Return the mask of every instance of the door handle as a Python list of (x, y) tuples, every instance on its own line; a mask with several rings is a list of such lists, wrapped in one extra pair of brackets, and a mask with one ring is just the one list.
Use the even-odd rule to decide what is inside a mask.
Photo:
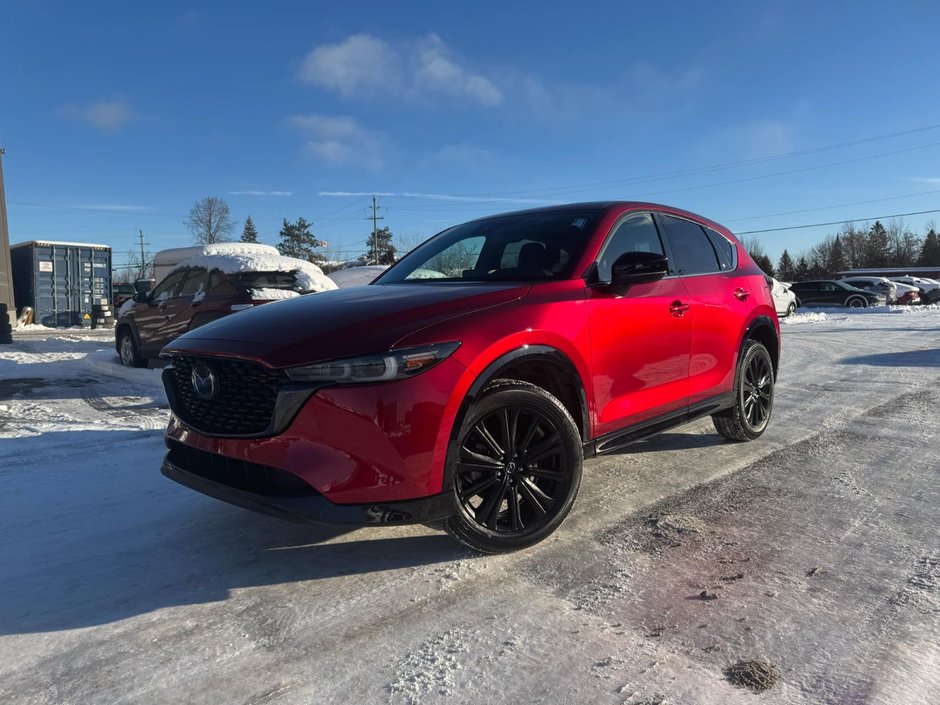
[(687, 312), (689, 308), (689, 304), (684, 303), (678, 300), (671, 302), (669, 309), (672, 316), (680, 318)]
[(733, 291), (733, 295), (740, 301), (744, 301), (750, 296), (750, 292), (743, 288), (739, 287)]

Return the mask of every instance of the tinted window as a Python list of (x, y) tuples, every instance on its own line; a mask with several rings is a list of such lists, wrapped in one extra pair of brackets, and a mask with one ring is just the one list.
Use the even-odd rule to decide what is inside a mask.
[(798, 292), (803, 292), (818, 291), (819, 287), (818, 283), (812, 282), (807, 282), (803, 283), (796, 283), (791, 286), (791, 290)]
[(666, 229), (666, 233), (674, 260), (674, 272), (681, 275), (689, 275), (716, 272), (720, 271), (720, 265), (714, 248), (702, 227), (690, 221), (669, 216), (662, 216)]
[(157, 301), (164, 301), (169, 298), (176, 296), (180, 286), (186, 274), (185, 271), (170, 273), (153, 291), (151, 295), (152, 300)]
[(206, 270), (202, 269), (194, 269), (189, 271), (189, 273), (180, 289), (179, 296), (184, 297), (192, 296), (200, 292), (205, 293), (207, 289), (208, 277)]
[(665, 254), (659, 236), (651, 215), (647, 213), (637, 213), (629, 216), (617, 226), (603, 247), (598, 262), (598, 280), (606, 282), (610, 281), (612, 264), (622, 255), (629, 252), (648, 252)]
[(719, 233), (706, 227), (706, 232), (719, 257), (719, 262), (721, 269), (726, 271), (733, 269), (736, 265), (736, 249), (733, 243)]
[(406, 281), (536, 281), (569, 277), (573, 267), (602, 214), (601, 210), (589, 209), (541, 211), (484, 219), (457, 226), (438, 235), (415, 249), (380, 277), (375, 283), (386, 285)]

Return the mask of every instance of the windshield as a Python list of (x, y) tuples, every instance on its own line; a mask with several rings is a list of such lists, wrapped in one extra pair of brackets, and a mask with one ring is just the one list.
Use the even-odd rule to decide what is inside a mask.
[(565, 278), (569, 275), (602, 213), (597, 208), (517, 214), (486, 219), (457, 226), (438, 235), (417, 248), (379, 278), (376, 284), (411, 283), (425, 281), (536, 281)]

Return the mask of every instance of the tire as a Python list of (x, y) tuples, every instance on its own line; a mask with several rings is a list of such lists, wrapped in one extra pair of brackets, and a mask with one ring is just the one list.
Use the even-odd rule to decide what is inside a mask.
[(119, 334), (119, 340), (118, 351), (121, 362), (124, 366), (138, 368), (147, 367), (147, 360), (140, 355), (137, 345), (132, 332), (126, 328)]
[(732, 408), (711, 416), (717, 432), (729, 440), (741, 442), (755, 440), (763, 434), (769, 423), (773, 405), (774, 385), (773, 363), (770, 355), (763, 343), (753, 340), (746, 340), (742, 348), (735, 376), (735, 381), (733, 393), (734, 399)]
[(795, 302), (791, 302), (788, 307), (787, 309), (786, 316), (788, 317), (792, 315), (796, 312), (797, 308)]
[(500, 553), (523, 549), (542, 541), (561, 525), (571, 510), (579, 489), (582, 472), (582, 439), (573, 418), (559, 400), (538, 386), (516, 380), (498, 380), (488, 386), (468, 411), (448, 455), (448, 476), (453, 478), (454, 514), (444, 522), (444, 529), (459, 542), (479, 552)]
[(865, 299), (858, 296), (854, 296), (849, 298), (845, 301), (845, 306), (852, 308), (867, 308), (868, 303)]

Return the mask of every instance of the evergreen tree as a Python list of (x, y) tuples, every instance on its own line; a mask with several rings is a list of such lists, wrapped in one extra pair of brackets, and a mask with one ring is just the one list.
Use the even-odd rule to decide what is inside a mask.
[(841, 241), (840, 236), (836, 235), (829, 252), (829, 259), (827, 265), (827, 276), (833, 277), (837, 276), (838, 272), (845, 270), (846, 261)]
[(783, 281), (793, 281), (795, 276), (794, 265), (793, 261), (787, 250), (785, 249), (780, 258), (777, 269), (777, 277)]
[(864, 267), (875, 268), (887, 266), (889, 252), (887, 231), (880, 221), (876, 221), (870, 228), (865, 245), (865, 250)]
[(917, 263), (921, 266), (940, 266), (940, 239), (932, 227), (924, 239), (919, 258)]
[(810, 276), (810, 268), (805, 256), (801, 255), (797, 262), (794, 274), (794, 281), (802, 281), (808, 279)]
[(396, 260), (396, 249), (392, 242), (393, 236), (388, 226), (373, 232), (366, 241), (367, 251), (359, 260), (366, 264), (377, 264), (388, 265), (393, 264)]
[(251, 217), (249, 215), (245, 222), (243, 232), (241, 238), (241, 242), (252, 243), (258, 243), (258, 234)]
[(771, 259), (765, 253), (759, 253), (761, 254), (752, 255), (753, 260), (764, 273), (772, 277), (774, 276), (774, 270)]
[(310, 230), (311, 224), (301, 217), (294, 223), (290, 223), (287, 219), (283, 219), (283, 225), (279, 235), (282, 241), (276, 246), (283, 255), (317, 263), (324, 261), (324, 257), (315, 251), (317, 249), (328, 244), (316, 238)]

